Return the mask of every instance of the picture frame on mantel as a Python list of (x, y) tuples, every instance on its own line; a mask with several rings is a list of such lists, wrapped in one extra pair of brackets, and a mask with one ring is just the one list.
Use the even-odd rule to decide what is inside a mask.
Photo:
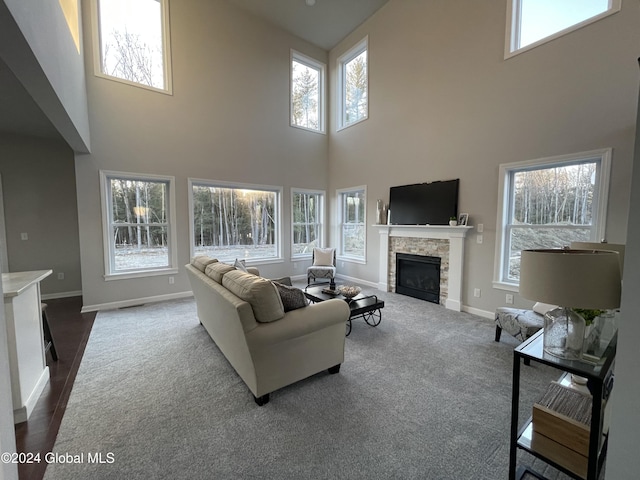
[(468, 220), (468, 213), (460, 213), (458, 217), (457, 225), (460, 226), (467, 226)]

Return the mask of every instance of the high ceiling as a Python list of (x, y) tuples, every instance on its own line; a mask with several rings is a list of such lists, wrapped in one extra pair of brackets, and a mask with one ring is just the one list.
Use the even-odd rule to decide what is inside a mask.
[[(313, 0), (226, 0), (232, 4), (326, 50), (332, 48), (358, 26), (385, 4), (389, 0), (315, 0), (315, 4), (310, 6), (306, 3), (314, 3)], [(0, 59), (0, 133), (25, 134), (41, 137), (61, 138), (57, 131), (5, 63)]]
[(326, 50), (331, 49), (387, 2), (389, 0), (315, 0), (315, 4), (310, 6), (306, 3), (313, 3), (313, 0), (226, 0), (229, 2), (253, 14), (263, 18), (275, 25)]

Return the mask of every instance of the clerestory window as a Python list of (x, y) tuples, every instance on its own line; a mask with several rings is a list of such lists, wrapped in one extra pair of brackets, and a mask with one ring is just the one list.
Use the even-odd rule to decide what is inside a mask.
[(168, 0), (94, 0), (95, 17), (97, 27), (95, 31), (95, 69), (96, 75), (134, 85), (171, 94), (170, 53), (168, 7)]
[(621, 6), (621, 0), (507, 0), (508, 9), (507, 16), (507, 37), (505, 58), (535, 47), (590, 24), (619, 11)]
[(339, 96), (338, 103), (339, 107), (338, 126), (339, 130), (368, 119), (368, 98), (369, 94), (368, 83), (368, 38), (366, 38), (338, 59), (338, 92)]
[(319, 62), (292, 49), (291, 54), (291, 125), (297, 127), (321, 133), (325, 133), (325, 86), (326, 66)]

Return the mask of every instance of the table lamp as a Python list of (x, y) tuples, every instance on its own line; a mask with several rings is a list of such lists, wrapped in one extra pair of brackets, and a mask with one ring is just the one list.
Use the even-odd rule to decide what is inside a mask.
[(585, 320), (572, 309), (603, 309), (618, 308), (620, 304), (621, 280), (619, 255), (616, 251), (557, 249), (522, 250), (520, 270), (520, 294), (527, 299), (561, 306), (545, 313), (543, 339), (544, 351), (558, 357), (573, 360), (580, 360), (584, 338)]
[(623, 273), (625, 249), (625, 244), (616, 244), (604, 242), (594, 243), (596, 242), (571, 242), (570, 247), (571, 249), (584, 250), (597, 250), (614, 251), (618, 252), (621, 271), (621, 276)]

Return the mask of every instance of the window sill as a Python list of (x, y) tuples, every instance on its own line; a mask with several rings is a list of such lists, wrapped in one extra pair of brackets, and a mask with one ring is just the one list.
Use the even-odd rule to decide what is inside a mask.
[(179, 273), (179, 270), (176, 268), (161, 268), (163, 269), (139, 271), (122, 273), (117, 273), (104, 275), (105, 281), (122, 280), (127, 279), (147, 277), (157, 276), (164, 275), (174, 275)]
[(493, 281), (493, 288), (495, 289), (509, 291), (518, 293), (519, 291), (519, 285), (514, 283), (509, 283), (501, 281)]

